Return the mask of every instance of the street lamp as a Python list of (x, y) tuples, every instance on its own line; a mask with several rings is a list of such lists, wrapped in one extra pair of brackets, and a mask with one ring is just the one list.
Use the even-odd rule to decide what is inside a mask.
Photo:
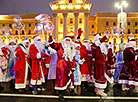
[(124, 11), (124, 6), (125, 8), (128, 7), (128, 3), (125, 1), (120, 2), (122, 3), (115, 3), (115, 7), (118, 7), (116, 8), (121, 9), (121, 11), (118, 15), (118, 24), (120, 25), (121, 22), (122, 37), (122, 42), (123, 44), (123, 39), (124, 35), (123, 32), (124, 24), (126, 23), (127, 19), (127, 15)]

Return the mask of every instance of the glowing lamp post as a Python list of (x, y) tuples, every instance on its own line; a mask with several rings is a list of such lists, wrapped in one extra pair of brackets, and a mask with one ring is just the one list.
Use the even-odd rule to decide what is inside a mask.
[(125, 28), (127, 20), (127, 14), (123, 11), (125, 6), (126, 8), (128, 5), (129, 4), (125, 1), (120, 2), (122, 3), (116, 3), (115, 6), (116, 7), (119, 9), (121, 9), (121, 11), (118, 15), (118, 26), (119, 28), (121, 23), (121, 27), (122, 31), (121, 29), (122, 33), (122, 44), (123, 42), (123, 36), (124, 38), (123, 29)]

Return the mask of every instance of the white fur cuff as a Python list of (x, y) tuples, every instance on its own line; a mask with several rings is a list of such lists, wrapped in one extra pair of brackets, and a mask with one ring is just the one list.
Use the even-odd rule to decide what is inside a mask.
[(37, 59), (40, 59), (41, 58), (41, 54), (39, 53), (37, 53)]

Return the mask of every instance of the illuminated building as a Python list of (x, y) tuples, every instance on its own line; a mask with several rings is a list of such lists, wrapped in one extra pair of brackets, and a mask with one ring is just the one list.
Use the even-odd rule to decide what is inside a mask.
[[(84, 31), (83, 32), (81, 39), (88, 38), (93, 41), (94, 40), (94, 36), (91, 34), (98, 33), (103, 33), (103, 35), (108, 28), (109, 33), (110, 32), (112, 32), (111, 26), (112, 27), (118, 26), (117, 25), (117, 13), (107, 13), (99, 12), (97, 13), (93, 16), (89, 16), (90, 8), (91, 10), (92, 3), (87, 1), (88, 0), (57, 0), (49, 4), (52, 10), (52, 17), (50, 18), (51, 20), (55, 26), (55, 30), (53, 32), (53, 36), (56, 41), (60, 43), (63, 38), (63, 37), (67, 35), (72, 36), (72, 39), (76, 39), (74, 38), (76, 37), (78, 28), (80, 28)], [(138, 40), (138, 12), (132, 12), (134, 13), (128, 12), (127, 15), (127, 26), (125, 30), (124, 31), (124, 46), (128, 41), (128, 39), (129, 33), (133, 33), (135, 35), (135, 39)], [(32, 38), (35, 34), (34, 30), (36, 23), (38, 23), (39, 22), (34, 19), (38, 14), (24, 14), (22, 15), (18, 15), (22, 17), (22, 22), (24, 22), (25, 26), (25, 30), (30, 41), (33, 41)], [(0, 27), (3, 26), (11, 26), (14, 22), (13, 18), (17, 15), (0, 15)], [(116, 50), (118, 49), (118, 45), (121, 41), (121, 35), (120, 33), (119, 37), (113, 37), (113, 35), (111, 33), (108, 40), (114, 43), (113, 44), (117, 46)], [(12, 38), (16, 40), (18, 43), (19, 37), (17, 31), (13, 30), (11, 35), (8, 35), (8, 40), (10, 40)], [(20, 33), (21, 35), (21, 39), (25, 39), (24, 32), (21, 31)], [(5, 36), (1, 34), (0, 35), (0, 36), (5, 43)]]

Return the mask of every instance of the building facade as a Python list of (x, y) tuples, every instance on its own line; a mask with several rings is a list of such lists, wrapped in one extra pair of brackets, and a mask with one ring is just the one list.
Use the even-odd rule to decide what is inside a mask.
[[(112, 31), (112, 27), (118, 26), (117, 25), (117, 13), (103, 13), (101, 12), (97, 13), (93, 16), (89, 16), (89, 14), (91, 7), (92, 3), (87, 1), (88, 0), (56, 0), (56, 1), (49, 4), (52, 10), (52, 17), (50, 17), (50, 18), (53, 23), (55, 27), (54, 31), (53, 32), (53, 36), (56, 41), (60, 43), (63, 38), (63, 37), (67, 35), (72, 36), (73, 41), (77, 35), (77, 31), (79, 27), (80, 28), (84, 31), (83, 32), (81, 39), (88, 38), (93, 41), (94, 39), (93, 33), (100, 33), (104, 34), (107, 29), (111, 33)], [(12, 25), (14, 22), (13, 18), (17, 15), (14, 15), (0, 15), (0, 27), (4, 26), (8, 26), (12, 28), (12, 32), (11, 35), (8, 35), (6, 40), (6, 37), (0, 33), (0, 36), (3, 42), (8, 43), (9, 40), (11, 39), (15, 39), (18, 43), (20, 40), (25, 38), (25, 31), (27, 34), (27, 36), (31, 43), (32, 42), (33, 42), (32, 38), (35, 33), (34, 29), (36, 24), (39, 23), (35, 18), (38, 14), (24, 14), (22, 15), (18, 15), (22, 17), (22, 21), (25, 25), (25, 30), (19, 32), (14, 30), (12, 27)], [(134, 13), (129, 12), (128, 14), (127, 12), (127, 26), (124, 31), (124, 46), (127, 42), (128, 44), (128, 37), (130, 33), (133, 33), (138, 45), (138, 12), (132, 12)], [(115, 37), (111, 34), (109, 36), (109, 41), (110, 41), (115, 45), (116, 45), (115, 49), (117, 50), (118, 49), (118, 45), (121, 41), (121, 35), (120, 33), (119, 37)], [(48, 33), (44, 32), (46, 36), (46, 34)]]

